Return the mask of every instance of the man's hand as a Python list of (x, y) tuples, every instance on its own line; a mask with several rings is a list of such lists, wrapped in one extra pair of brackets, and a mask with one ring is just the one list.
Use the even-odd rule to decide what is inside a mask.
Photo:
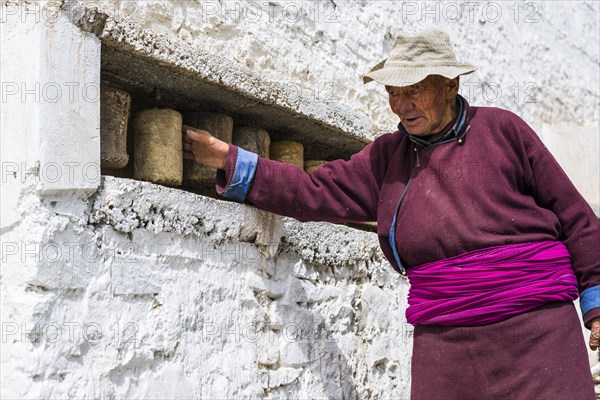
[(591, 321), (591, 330), (589, 342), (589, 346), (591, 350), (597, 350), (599, 346), (600, 338), (600, 317), (596, 318)]
[(194, 160), (199, 163), (207, 166), (219, 169), (225, 169), (226, 161), (229, 150), (229, 144), (216, 138), (206, 131), (183, 125), (183, 158)]

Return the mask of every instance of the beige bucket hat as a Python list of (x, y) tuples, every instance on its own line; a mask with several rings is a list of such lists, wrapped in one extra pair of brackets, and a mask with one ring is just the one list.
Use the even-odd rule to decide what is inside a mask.
[(452, 79), (460, 75), (470, 74), (475, 71), (476, 67), (470, 64), (458, 64), (448, 34), (438, 29), (427, 29), (414, 36), (410, 36), (402, 34), (398, 35), (393, 45), (388, 58), (375, 65), (363, 78), (364, 84), (374, 81), (390, 86), (408, 86), (418, 82), (430, 75), (440, 75)]

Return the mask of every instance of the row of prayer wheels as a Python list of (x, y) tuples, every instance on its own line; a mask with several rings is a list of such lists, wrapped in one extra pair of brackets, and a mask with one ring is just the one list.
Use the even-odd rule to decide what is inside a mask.
[[(175, 110), (167, 108), (148, 108), (135, 113), (132, 117), (130, 131), (133, 135), (133, 178), (171, 186), (181, 185), (192, 188), (203, 189), (214, 186), (216, 170), (183, 158), (182, 147), (182, 128), (183, 124), (207, 131), (219, 139), (256, 153), (263, 157), (293, 164), (309, 173), (326, 161), (320, 160), (304, 160), (304, 149), (301, 143), (285, 140), (271, 142), (268, 134), (263, 128), (244, 126), (235, 127), (231, 117), (220, 113), (194, 112), (182, 114)], [(101, 164), (103, 168), (118, 169), (123, 168), (128, 164), (127, 141), (128, 123), (132, 98), (127, 92), (104, 85), (101, 89)]]

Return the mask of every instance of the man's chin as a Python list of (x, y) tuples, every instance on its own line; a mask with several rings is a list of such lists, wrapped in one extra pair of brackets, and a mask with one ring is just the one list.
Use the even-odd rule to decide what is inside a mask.
[(417, 129), (407, 129), (405, 126), (405, 130), (411, 135), (416, 136), (427, 136), (427, 135), (423, 130)]
[(410, 121), (407, 120), (402, 122), (403, 125), (405, 130), (410, 134), (416, 136), (425, 136), (427, 135), (425, 127), (422, 126), (423, 124), (421, 120), (423, 118), (417, 118), (416, 120)]

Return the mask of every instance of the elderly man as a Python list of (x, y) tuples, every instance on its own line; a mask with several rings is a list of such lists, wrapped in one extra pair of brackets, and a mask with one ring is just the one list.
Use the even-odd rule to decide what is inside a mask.
[[(388, 58), (371, 69), (364, 77), (365, 83), (375, 80), (385, 86), (392, 112), (401, 119), (396, 132), (383, 135), (349, 159), (327, 162), (309, 175), (295, 167), (266, 159), (216, 139), (207, 132), (185, 127), (184, 156), (220, 169), (217, 175), (217, 191), (224, 196), (303, 221), (377, 221), (377, 231), (383, 251), (396, 271), (408, 277), (411, 284), (406, 320), (415, 326), (412, 365), (412, 399), (594, 399), (594, 393), (581, 328), (572, 302), (579, 294), (585, 325), (592, 330), (589, 346), (596, 350), (600, 333), (600, 227), (595, 215), (533, 130), (515, 114), (498, 108), (472, 107), (458, 94), (459, 76), (473, 72), (474, 66), (457, 63), (447, 34), (437, 30), (427, 30), (416, 36), (398, 35)], [(292, 170), (298, 179), (289, 179)]]

